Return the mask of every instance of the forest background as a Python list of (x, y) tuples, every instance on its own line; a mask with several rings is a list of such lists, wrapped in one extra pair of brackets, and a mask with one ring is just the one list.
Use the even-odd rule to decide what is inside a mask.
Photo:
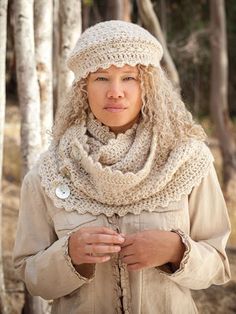
[(65, 61), (81, 31), (100, 21), (114, 19), (130, 21), (142, 25), (161, 41), (165, 51), (163, 65), (173, 83), (180, 92), (187, 107), (203, 126), (209, 137), (209, 145), (214, 156), (217, 172), (227, 203), (232, 226), (232, 232), (228, 245), (228, 252), (231, 264), (232, 280), (223, 287), (214, 286), (206, 290), (193, 292), (200, 313), (236, 313), (236, 153), (236, 74), (236, 0), (157, 0), (153, 1), (147, 0), (46, 0), (0, 0), (0, 108), (0, 147), (1, 151), (0, 164), (1, 195), (0, 225), (1, 229), (0, 244), (0, 312), (4, 313), (45, 314), (49, 312), (50, 303), (29, 296), (23, 285), (15, 276), (12, 265), (12, 254), (18, 214), (20, 187), (23, 176), (31, 167), (41, 152), (47, 148), (50, 138), (47, 130), (51, 129), (55, 112), (72, 81), (73, 77), (65, 66)]

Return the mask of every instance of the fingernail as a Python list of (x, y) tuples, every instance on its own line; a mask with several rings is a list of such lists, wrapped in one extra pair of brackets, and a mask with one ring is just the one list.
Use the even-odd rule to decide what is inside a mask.
[(124, 237), (123, 237), (119, 235), (118, 237), (119, 241), (123, 241), (122, 242), (125, 240)]

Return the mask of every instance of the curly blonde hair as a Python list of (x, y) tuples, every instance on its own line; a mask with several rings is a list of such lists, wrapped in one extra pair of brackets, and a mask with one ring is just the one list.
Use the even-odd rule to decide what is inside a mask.
[[(174, 90), (173, 86), (162, 69), (158, 67), (138, 65), (139, 77), (141, 84), (143, 106), (142, 107), (142, 115), (144, 120), (155, 128), (158, 135), (158, 145), (161, 150), (167, 152), (174, 148), (179, 142), (185, 141), (191, 138), (197, 139), (202, 141), (206, 139), (206, 135), (202, 127), (194, 122), (191, 114), (186, 108), (178, 92)], [(88, 103), (86, 85), (86, 78), (76, 82), (74, 82), (66, 98), (64, 105), (59, 108), (57, 113), (53, 130), (53, 137), (54, 141), (58, 142), (64, 133), (71, 125), (81, 123), (85, 121), (89, 107)]]

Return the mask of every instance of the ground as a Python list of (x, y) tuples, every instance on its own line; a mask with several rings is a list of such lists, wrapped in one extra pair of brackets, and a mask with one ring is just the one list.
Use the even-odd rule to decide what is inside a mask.
[[(6, 120), (5, 137), (4, 160), (3, 200), (3, 238), (4, 260), (5, 281), (10, 309), (9, 314), (20, 314), (24, 302), (23, 295), (23, 284), (17, 280), (12, 267), (12, 250), (15, 236), (19, 204), (20, 182), (20, 174), (19, 161), (20, 153), (19, 149), (20, 145), (19, 137), (19, 112), (17, 107), (11, 105), (7, 107)], [(231, 314), (236, 313), (236, 242), (235, 229), (233, 229), (227, 250), (231, 266), (232, 280), (224, 286), (213, 286), (209, 289), (198, 291), (193, 291), (193, 295), (199, 309), (200, 314)], [(210, 144), (211, 149), (215, 157), (217, 170), (220, 177), (220, 172), (221, 160), (217, 140), (211, 139)], [(230, 218), (233, 226), (236, 220), (236, 204), (230, 203), (229, 208)]]

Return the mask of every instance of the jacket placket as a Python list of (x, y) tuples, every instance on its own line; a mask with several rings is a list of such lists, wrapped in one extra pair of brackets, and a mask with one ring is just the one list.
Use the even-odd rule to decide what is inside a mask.
[[(123, 263), (119, 257), (119, 254), (114, 254), (111, 260), (113, 270), (113, 274), (115, 278), (116, 284), (117, 306), (116, 312), (119, 314), (131, 314), (130, 299), (130, 293), (129, 276), (126, 265)], [(108, 222), (113, 230), (117, 231), (115, 232), (121, 233), (120, 226), (120, 218), (117, 213), (112, 216), (107, 218)]]

